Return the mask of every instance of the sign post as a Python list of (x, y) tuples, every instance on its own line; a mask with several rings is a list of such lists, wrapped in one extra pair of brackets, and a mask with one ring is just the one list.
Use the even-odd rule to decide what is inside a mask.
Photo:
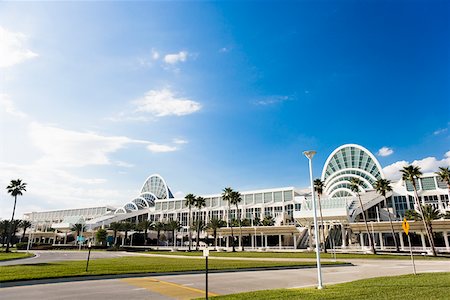
[(90, 257), (91, 247), (91, 243), (89, 240), (88, 245), (88, 254), (86, 268), (86, 273), (88, 270), (89, 261)]
[(416, 275), (416, 270), (415, 266), (414, 257), (412, 251), (411, 243), (409, 233), (409, 228), (410, 228), (409, 224), (406, 219), (405, 217), (402, 223), (402, 227), (404, 231), (408, 238), (409, 247), (410, 249), (410, 253), (412, 261), (413, 267), (414, 275)]
[(210, 249), (207, 248), (203, 249), (203, 255), (205, 258), (205, 270), (206, 268), (205, 277), (205, 299), (208, 300), (208, 262), (209, 250)]

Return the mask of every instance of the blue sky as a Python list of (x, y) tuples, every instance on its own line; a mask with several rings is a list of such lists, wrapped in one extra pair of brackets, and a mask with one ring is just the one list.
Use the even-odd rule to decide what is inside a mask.
[[(267, 2), (165, 2), (0, 3), (0, 184), (5, 187), (11, 179), (20, 177), (29, 184), (29, 190), (19, 203), (19, 215), (27, 211), (124, 203), (137, 194), (145, 178), (152, 173), (161, 173), (175, 193), (216, 193), (227, 185), (240, 190), (284, 186), (308, 186), (307, 160), (301, 154), (302, 150), (315, 149), (318, 153), (314, 160), (314, 173), (317, 178), (328, 155), (341, 144), (357, 143), (372, 151), (391, 177), (404, 164), (414, 162), (428, 172), (449, 164), (450, 88), (450, 4), (445, 1), (327, 1)], [(8, 218), (13, 203), (3, 189), (0, 193), (0, 217)]]

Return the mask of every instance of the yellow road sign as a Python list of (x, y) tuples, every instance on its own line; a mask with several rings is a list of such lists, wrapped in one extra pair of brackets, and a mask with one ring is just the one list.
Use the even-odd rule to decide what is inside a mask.
[(409, 231), (410, 226), (405, 217), (402, 223), (402, 227), (404, 231), (406, 234), (407, 236)]

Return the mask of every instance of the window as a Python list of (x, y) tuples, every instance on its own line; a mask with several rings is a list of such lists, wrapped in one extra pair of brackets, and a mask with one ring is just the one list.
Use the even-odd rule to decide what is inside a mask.
[(263, 194), (259, 193), (254, 195), (255, 197), (255, 204), (263, 203), (262, 202), (262, 195)]
[(245, 196), (245, 203), (246, 205), (251, 204), (253, 204), (253, 194), (248, 194), (246, 195)]
[(267, 203), (272, 202), (272, 193), (270, 192), (266, 193), (264, 193), (264, 203)]
[(264, 210), (264, 217), (271, 216), (273, 215), (272, 211), (272, 207), (266, 207)]
[(422, 189), (425, 190), (434, 190), (436, 189), (435, 180), (434, 182), (434, 177), (425, 177), (421, 179), (422, 183)]
[(279, 192), (275, 192), (273, 193), (274, 201), (275, 202), (281, 202), (283, 201), (282, 197), (282, 193), (281, 191)]
[(293, 195), (292, 191), (284, 191), (284, 201), (292, 201), (293, 199)]

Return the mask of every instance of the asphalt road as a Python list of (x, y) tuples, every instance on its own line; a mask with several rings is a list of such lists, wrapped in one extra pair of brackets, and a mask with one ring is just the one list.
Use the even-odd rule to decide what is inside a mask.
[[(1, 288), (0, 293), (3, 299), (29, 299), (33, 298), (44, 299), (144, 299), (190, 299), (204, 296), (205, 278), (204, 274), (192, 274), (190, 275), (178, 275), (115, 279), (57, 283)], [(316, 269), (290, 269), (286, 270), (219, 273), (209, 274), (209, 289), (211, 295), (236, 293), (240, 292), (279, 288), (291, 288), (313, 286), (317, 283)], [(324, 285), (372, 277), (400, 275), (412, 273), (411, 262), (406, 260), (399, 261), (389, 260), (349, 260), (354, 266), (322, 268)], [(422, 260), (416, 262), (416, 268), (418, 272), (450, 272), (450, 261), (430, 261)]]

